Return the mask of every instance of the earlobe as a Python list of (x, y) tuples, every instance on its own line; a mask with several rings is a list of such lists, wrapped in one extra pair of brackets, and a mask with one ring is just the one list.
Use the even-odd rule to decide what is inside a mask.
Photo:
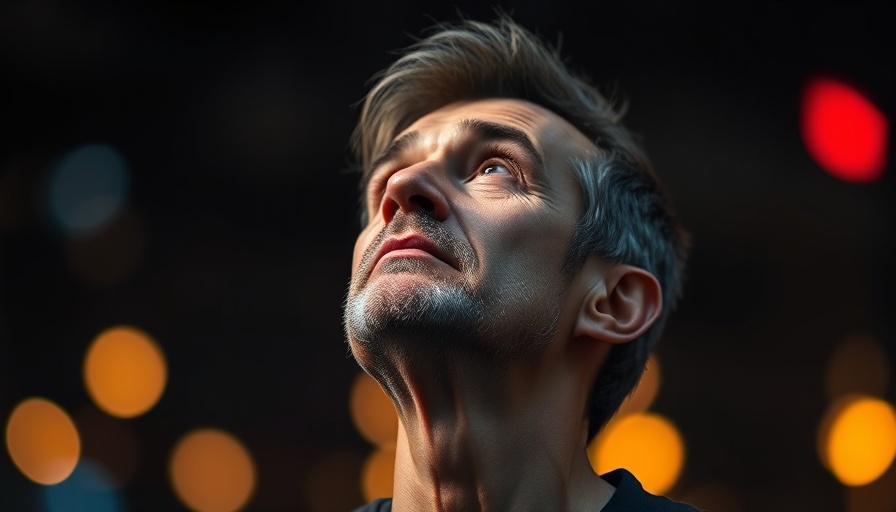
[(578, 317), (574, 334), (613, 344), (624, 343), (634, 340), (646, 331), (658, 319), (662, 306), (662, 296), (660, 284), (652, 274), (640, 268), (628, 265), (617, 264), (610, 267), (604, 274), (604, 279), (594, 285), (586, 295)]

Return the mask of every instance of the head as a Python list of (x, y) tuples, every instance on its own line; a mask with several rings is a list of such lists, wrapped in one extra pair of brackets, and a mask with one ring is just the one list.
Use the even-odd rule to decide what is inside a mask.
[[(686, 242), (643, 150), (621, 123), (621, 110), (586, 80), (571, 71), (551, 46), (504, 16), (492, 25), (474, 21), (436, 25), (428, 36), (409, 47), (401, 57), (380, 74), (366, 98), (352, 142), (362, 173), (362, 225), (372, 226), (371, 216), (386, 216), (382, 229), (361, 232), (371, 253), (356, 253), (356, 266), (345, 319), (349, 331), (363, 321), (361, 294), (354, 289), (375, 264), (400, 279), (409, 279), (406, 269), (423, 271), (432, 285), (413, 299), (414, 310), (391, 316), (386, 328), (397, 334), (411, 324), (420, 326), (423, 318), (427, 332), (446, 333), (446, 343), (455, 337), (454, 327), (475, 328), (487, 339), (490, 335), (488, 312), (507, 313), (503, 327), (516, 326), (513, 337), (524, 342), (510, 345), (485, 342), (497, 355), (538, 350), (556, 331), (556, 304), (592, 257), (611, 264), (634, 266), (649, 273), (660, 284), (662, 311), (633, 341), (615, 344), (595, 378), (588, 411), (589, 438), (609, 419), (636, 384), (668, 316), (680, 294)], [(478, 241), (465, 239), (442, 227), (442, 204), (427, 199), (427, 193), (403, 195), (405, 201), (418, 201), (408, 209), (375, 198), (376, 208), (370, 208), (371, 187), (388, 195), (391, 178), (377, 180), (378, 161), (412, 138), (432, 137), (434, 122), (454, 123), (453, 136), (477, 140), (489, 135), (519, 143), (514, 134), (486, 133), (491, 127), (467, 122), (472, 111), (500, 124), (504, 120), (534, 138), (546, 137), (555, 142), (546, 161), (559, 161), (571, 169), (565, 177), (554, 176), (550, 185), (557, 194), (545, 194), (542, 212), (528, 218), (526, 208), (511, 210), (521, 216), (500, 224)], [(375, 262), (382, 240), (411, 226), (440, 247), (449, 248), (443, 258), (445, 270), (413, 258)], [(516, 292), (516, 302), (529, 303), (528, 310), (518, 310), (502, 301), (501, 290), (524, 275), (535, 283), (526, 287), (542, 297), (526, 297), (526, 289)], [(492, 263), (477, 256), (477, 244), (494, 240), (510, 267), (500, 271), (483, 269)], [(522, 125), (507, 105), (519, 107), (536, 122)], [(507, 169), (485, 170), (491, 188)], [(386, 292), (376, 299), (378, 309), (388, 309), (392, 298)], [(513, 248), (512, 239), (535, 240), (534, 246)], [(535, 222), (534, 233), (513, 233)], [(505, 199), (507, 190), (495, 188), (488, 192)], [(456, 279), (442, 272), (450, 267), (459, 273)], [(554, 122), (548, 130), (538, 123)], [(538, 150), (532, 159), (546, 156)]]

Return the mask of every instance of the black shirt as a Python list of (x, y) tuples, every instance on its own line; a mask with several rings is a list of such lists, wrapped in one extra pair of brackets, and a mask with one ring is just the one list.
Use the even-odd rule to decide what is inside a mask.
[[(617, 469), (600, 476), (606, 481), (617, 488), (610, 500), (600, 512), (700, 512), (695, 508), (689, 505), (673, 501), (667, 498), (651, 494), (644, 490), (639, 481), (628, 471), (624, 469)], [(392, 498), (381, 498), (357, 509), (353, 512), (391, 512), (392, 506)]]

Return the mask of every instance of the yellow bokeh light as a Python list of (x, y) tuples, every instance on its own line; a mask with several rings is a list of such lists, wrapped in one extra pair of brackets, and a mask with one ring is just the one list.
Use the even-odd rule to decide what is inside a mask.
[(600, 434), (593, 440), (588, 449), (588, 455), (594, 469), (599, 475), (620, 468), (626, 468), (638, 478), (645, 490), (655, 494), (663, 494), (673, 486), (681, 471), (684, 461), (684, 442), (676, 427), (667, 419), (655, 413), (634, 413), (611, 420)]
[(874, 396), (882, 396), (886, 390), (889, 379), (889, 370), (887, 356), (881, 344), (871, 336), (857, 335), (845, 339), (837, 346), (830, 356), (826, 370), (825, 380), (828, 397), (833, 400), (849, 394), (862, 394)]
[(377, 448), (368, 458), (365, 462), (362, 472), (362, 490), (365, 500), (369, 502), (375, 499), (379, 498), (392, 496), (393, 491), (396, 449), (391, 446)]
[(825, 468), (830, 471), (829, 456), (829, 437), (833, 423), (841, 414), (843, 410), (859, 397), (864, 395), (849, 395), (841, 397), (833, 402), (828, 408), (820, 424), (816, 440), (817, 444), (816, 446), (819, 458)]
[(94, 341), (87, 352), (84, 364), (84, 377), (87, 390), (96, 405), (111, 415), (124, 418), (134, 417), (145, 413), (157, 403), (165, 387), (167, 376), (166, 363), (162, 351), (151, 337), (141, 330), (125, 326), (118, 326), (103, 331)]
[(617, 414), (618, 417), (637, 412), (643, 412), (647, 410), (655, 398), (659, 390), (661, 374), (659, 364), (655, 356), (651, 355), (648, 360), (645, 370), (633, 392), (624, 401), (621, 405)]
[(848, 397), (833, 405), (821, 427), (819, 438), (822, 460), (827, 468), (845, 485), (852, 486), (866, 485), (880, 477), (888, 468), (896, 456), (896, 413), (891, 405), (881, 399), (865, 396), (858, 395)]
[(37, 483), (48, 485), (56, 484), (65, 480), (74, 470), (80, 457), (81, 445), (77, 430), (69, 415), (53, 402), (42, 398), (29, 398), (20, 403), (11, 414), (6, 427), (6, 441), (8, 450), (14, 463), (25, 476)]
[(255, 465), (249, 453), (240, 441), (230, 434), (217, 429), (209, 429), (195, 430), (180, 440), (173, 452), (170, 463), (170, 477), (177, 495), (188, 507), (198, 512), (233, 512), (245, 506), (255, 489), (256, 477)]
[(361, 372), (356, 378), (352, 388), (350, 400), (350, 408), (351, 416), (356, 427), (365, 439), (378, 446), (394, 445), (396, 441), (398, 422), (398, 417), (393, 404), (391, 400), (376, 381), (365, 372)]

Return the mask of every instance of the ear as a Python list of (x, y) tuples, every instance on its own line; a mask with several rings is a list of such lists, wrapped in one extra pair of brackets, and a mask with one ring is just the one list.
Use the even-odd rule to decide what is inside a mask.
[(602, 265), (602, 279), (596, 280), (586, 295), (575, 326), (574, 334), (613, 344), (625, 343), (634, 340), (646, 331), (658, 317), (662, 308), (662, 296), (660, 284), (652, 274), (643, 269), (629, 265), (619, 264)]

